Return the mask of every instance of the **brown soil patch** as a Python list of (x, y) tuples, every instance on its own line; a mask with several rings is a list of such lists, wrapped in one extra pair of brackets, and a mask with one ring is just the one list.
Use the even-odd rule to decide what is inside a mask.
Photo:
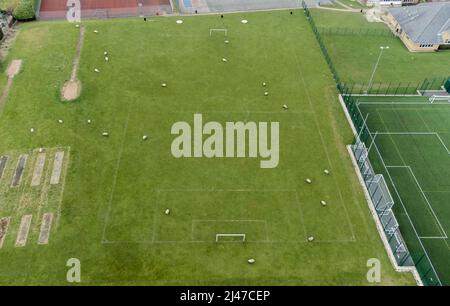
[(41, 225), (40, 232), (38, 240), (38, 244), (48, 244), (49, 240), (50, 231), (53, 218), (53, 214), (51, 213), (45, 213), (43, 216)]
[(31, 184), (31, 186), (38, 186), (40, 185), (43, 172), (46, 158), (46, 153), (39, 153), (36, 160), (35, 167), (33, 173)]
[(8, 229), (9, 221), (10, 223), (10, 218), (8, 217), (3, 217), (5, 218), (0, 218), (0, 248), (2, 248), (4, 241)]
[(22, 64), (22, 60), (18, 59), (16, 59), (12, 61), (8, 67), (8, 68), (6, 72), (8, 77), (10, 78), (14, 78), (20, 71)]
[(22, 64), (22, 60), (18, 59), (16, 59), (11, 62), (6, 71), (6, 72), (8, 79), (3, 91), (2, 95), (0, 97), (0, 109), (2, 108), (9, 94), (11, 87), (13, 83), (13, 79), (20, 71)]
[(68, 80), (64, 85), (62, 91), (62, 98), (67, 101), (71, 101), (76, 99), (80, 96), (81, 92), (81, 82), (78, 80)]
[(17, 247), (22, 247), (26, 245), (27, 240), (30, 227), (32, 219), (32, 215), (26, 215), (22, 217), (20, 226), (15, 245)]
[(28, 154), (22, 154), (19, 158), (15, 171), (11, 186), (12, 187), (18, 187), (20, 184), (22, 178), (23, 172), (24, 172), (28, 157)]
[(81, 82), (77, 79), (77, 75), (80, 61), (81, 51), (83, 46), (85, 33), (85, 27), (81, 25), (80, 30), (80, 36), (77, 47), (76, 54), (73, 63), (70, 79), (69, 81), (65, 82), (61, 91), (61, 95), (63, 100), (70, 101), (77, 99), (81, 93)]
[(58, 151), (60, 152), (56, 152), (54, 161), (53, 166), (53, 168), (51, 176), (50, 184), (53, 185), (59, 184), (61, 173), (63, 163), (64, 155), (64, 151)]

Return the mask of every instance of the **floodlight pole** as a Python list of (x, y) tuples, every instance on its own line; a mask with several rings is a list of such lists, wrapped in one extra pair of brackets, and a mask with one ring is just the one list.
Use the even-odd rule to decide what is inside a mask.
[(387, 49), (385, 50), (389, 49), (389, 46), (381, 46), (380, 48), (380, 52), (376, 63), (373, 70), (370, 80), (369, 79), (368, 89), (369, 91), (372, 86), (373, 79), (375, 74), (380, 61), (384, 50)]

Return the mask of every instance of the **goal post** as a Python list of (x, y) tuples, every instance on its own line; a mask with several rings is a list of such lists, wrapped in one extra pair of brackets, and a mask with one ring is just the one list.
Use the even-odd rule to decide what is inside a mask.
[(210, 31), (210, 36), (212, 36), (214, 32), (219, 32), (224, 33), (225, 38), (226, 37), (228, 33), (227, 29), (215, 28), (211, 28)]
[(240, 238), (241, 241), (244, 242), (246, 241), (246, 234), (231, 234), (219, 233), (217, 234), (216, 235), (216, 242), (219, 242), (221, 238), (227, 237), (236, 238)]
[(435, 102), (436, 101), (446, 101), (450, 103), (450, 95), (448, 96), (444, 96), (434, 95), (429, 98), (429, 101), (431, 104)]

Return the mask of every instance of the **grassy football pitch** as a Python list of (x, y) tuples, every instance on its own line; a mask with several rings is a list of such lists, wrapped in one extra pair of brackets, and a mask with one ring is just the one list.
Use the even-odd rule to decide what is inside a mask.
[(391, 35), (388, 26), (383, 23), (368, 22), (362, 13), (353, 13), (310, 9), (317, 27), (320, 29), (323, 40), (331, 58), (343, 82), (360, 84), (369, 82), (380, 52), (380, 46), (390, 46), (389, 50), (384, 52), (373, 79), (373, 83), (396, 84), (401, 81), (405, 86), (408, 82), (412, 86), (426, 79), (437, 78), (441, 80), (449, 75), (447, 64), (450, 60), (450, 52), (410, 53), (400, 39)]
[[(428, 284), (450, 284), (450, 269), (447, 261), (450, 251), (448, 234), (450, 230), (450, 209), (448, 205), (450, 190), (448, 179), (450, 175), (450, 103), (446, 101), (436, 101), (431, 105), (426, 97), (357, 97), (361, 112), (364, 117), (368, 115), (367, 123), (375, 140), (375, 144), (371, 153), (371, 160), (380, 172), (385, 175), (395, 202), (395, 210), (400, 222), (400, 228), (414, 259), (418, 265), (419, 270)], [(427, 262), (427, 257), (431, 260), (433, 267)]]
[[(0, 155), (10, 155), (0, 190), (9, 196), (0, 198), (0, 217), (9, 217), (9, 224), (0, 253), (0, 284), (66, 284), (66, 261), (70, 258), (80, 258), (83, 284), (273, 284), (366, 284), (367, 259), (379, 258), (382, 269), (382, 284), (414, 284), (412, 276), (394, 272), (376, 229), (345, 146), (352, 141), (352, 135), (338, 101), (332, 78), (302, 11), (279, 11), (218, 16), (183, 17), (184, 24), (176, 24), (177, 18), (154, 18), (146, 22), (136, 19), (85, 22), (86, 32), (78, 76), (82, 83), (81, 97), (73, 102), (61, 102), (60, 89), (70, 75), (80, 30), (72, 24), (41, 22), (21, 25), (19, 35), (3, 66), (18, 57), (23, 60), (23, 69), (16, 77), (0, 117)], [(204, 122), (256, 121), (280, 123), (279, 167), (261, 170), (258, 158), (174, 158), (171, 153), (171, 125), (180, 121), (193, 122), (194, 113), (202, 113)], [(32, 168), (37, 163), (40, 146), (51, 157), (55, 151), (64, 150), (65, 155), (60, 185), (49, 185), (51, 159), (44, 165), (42, 184), (30, 188)], [(29, 156), (20, 187), (11, 190), (10, 184), (18, 156), (27, 152)], [(43, 213), (54, 214), (48, 245), (36, 244)], [(32, 215), (26, 246), (14, 246), (23, 214)], [(246, 241), (215, 242), (216, 233), (246, 233)], [(227, 28), (228, 36), (220, 32), (209, 33), (211, 28)], [(257, 259), (254, 265), (246, 263), (249, 258)], [(108, 51), (109, 61), (104, 61), (104, 51)], [(305, 183), (306, 178), (312, 178), (312, 184)], [(306, 240), (314, 235), (313, 243)]]

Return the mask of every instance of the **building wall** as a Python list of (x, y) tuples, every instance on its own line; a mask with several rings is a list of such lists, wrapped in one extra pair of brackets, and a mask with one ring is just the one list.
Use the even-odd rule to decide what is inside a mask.
[(419, 0), (357, 0), (362, 4), (368, 6), (375, 6), (379, 1), (380, 5), (381, 6), (389, 6), (396, 7), (404, 5), (410, 5), (419, 3)]
[(449, 31), (443, 32), (442, 33), (442, 38), (445, 42), (450, 43), (450, 29)]
[[(390, 28), (393, 33), (399, 37), (408, 49), (409, 51), (414, 52), (431, 52), (436, 50), (439, 48), (439, 44), (418, 44), (413, 42), (404, 31), (403, 31), (398, 23), (391, 13), (388, 13), (387, 18), (386, 16), (386, 21)], [(450, 38), (450, 31), (449, 33), (448, 32)]]

